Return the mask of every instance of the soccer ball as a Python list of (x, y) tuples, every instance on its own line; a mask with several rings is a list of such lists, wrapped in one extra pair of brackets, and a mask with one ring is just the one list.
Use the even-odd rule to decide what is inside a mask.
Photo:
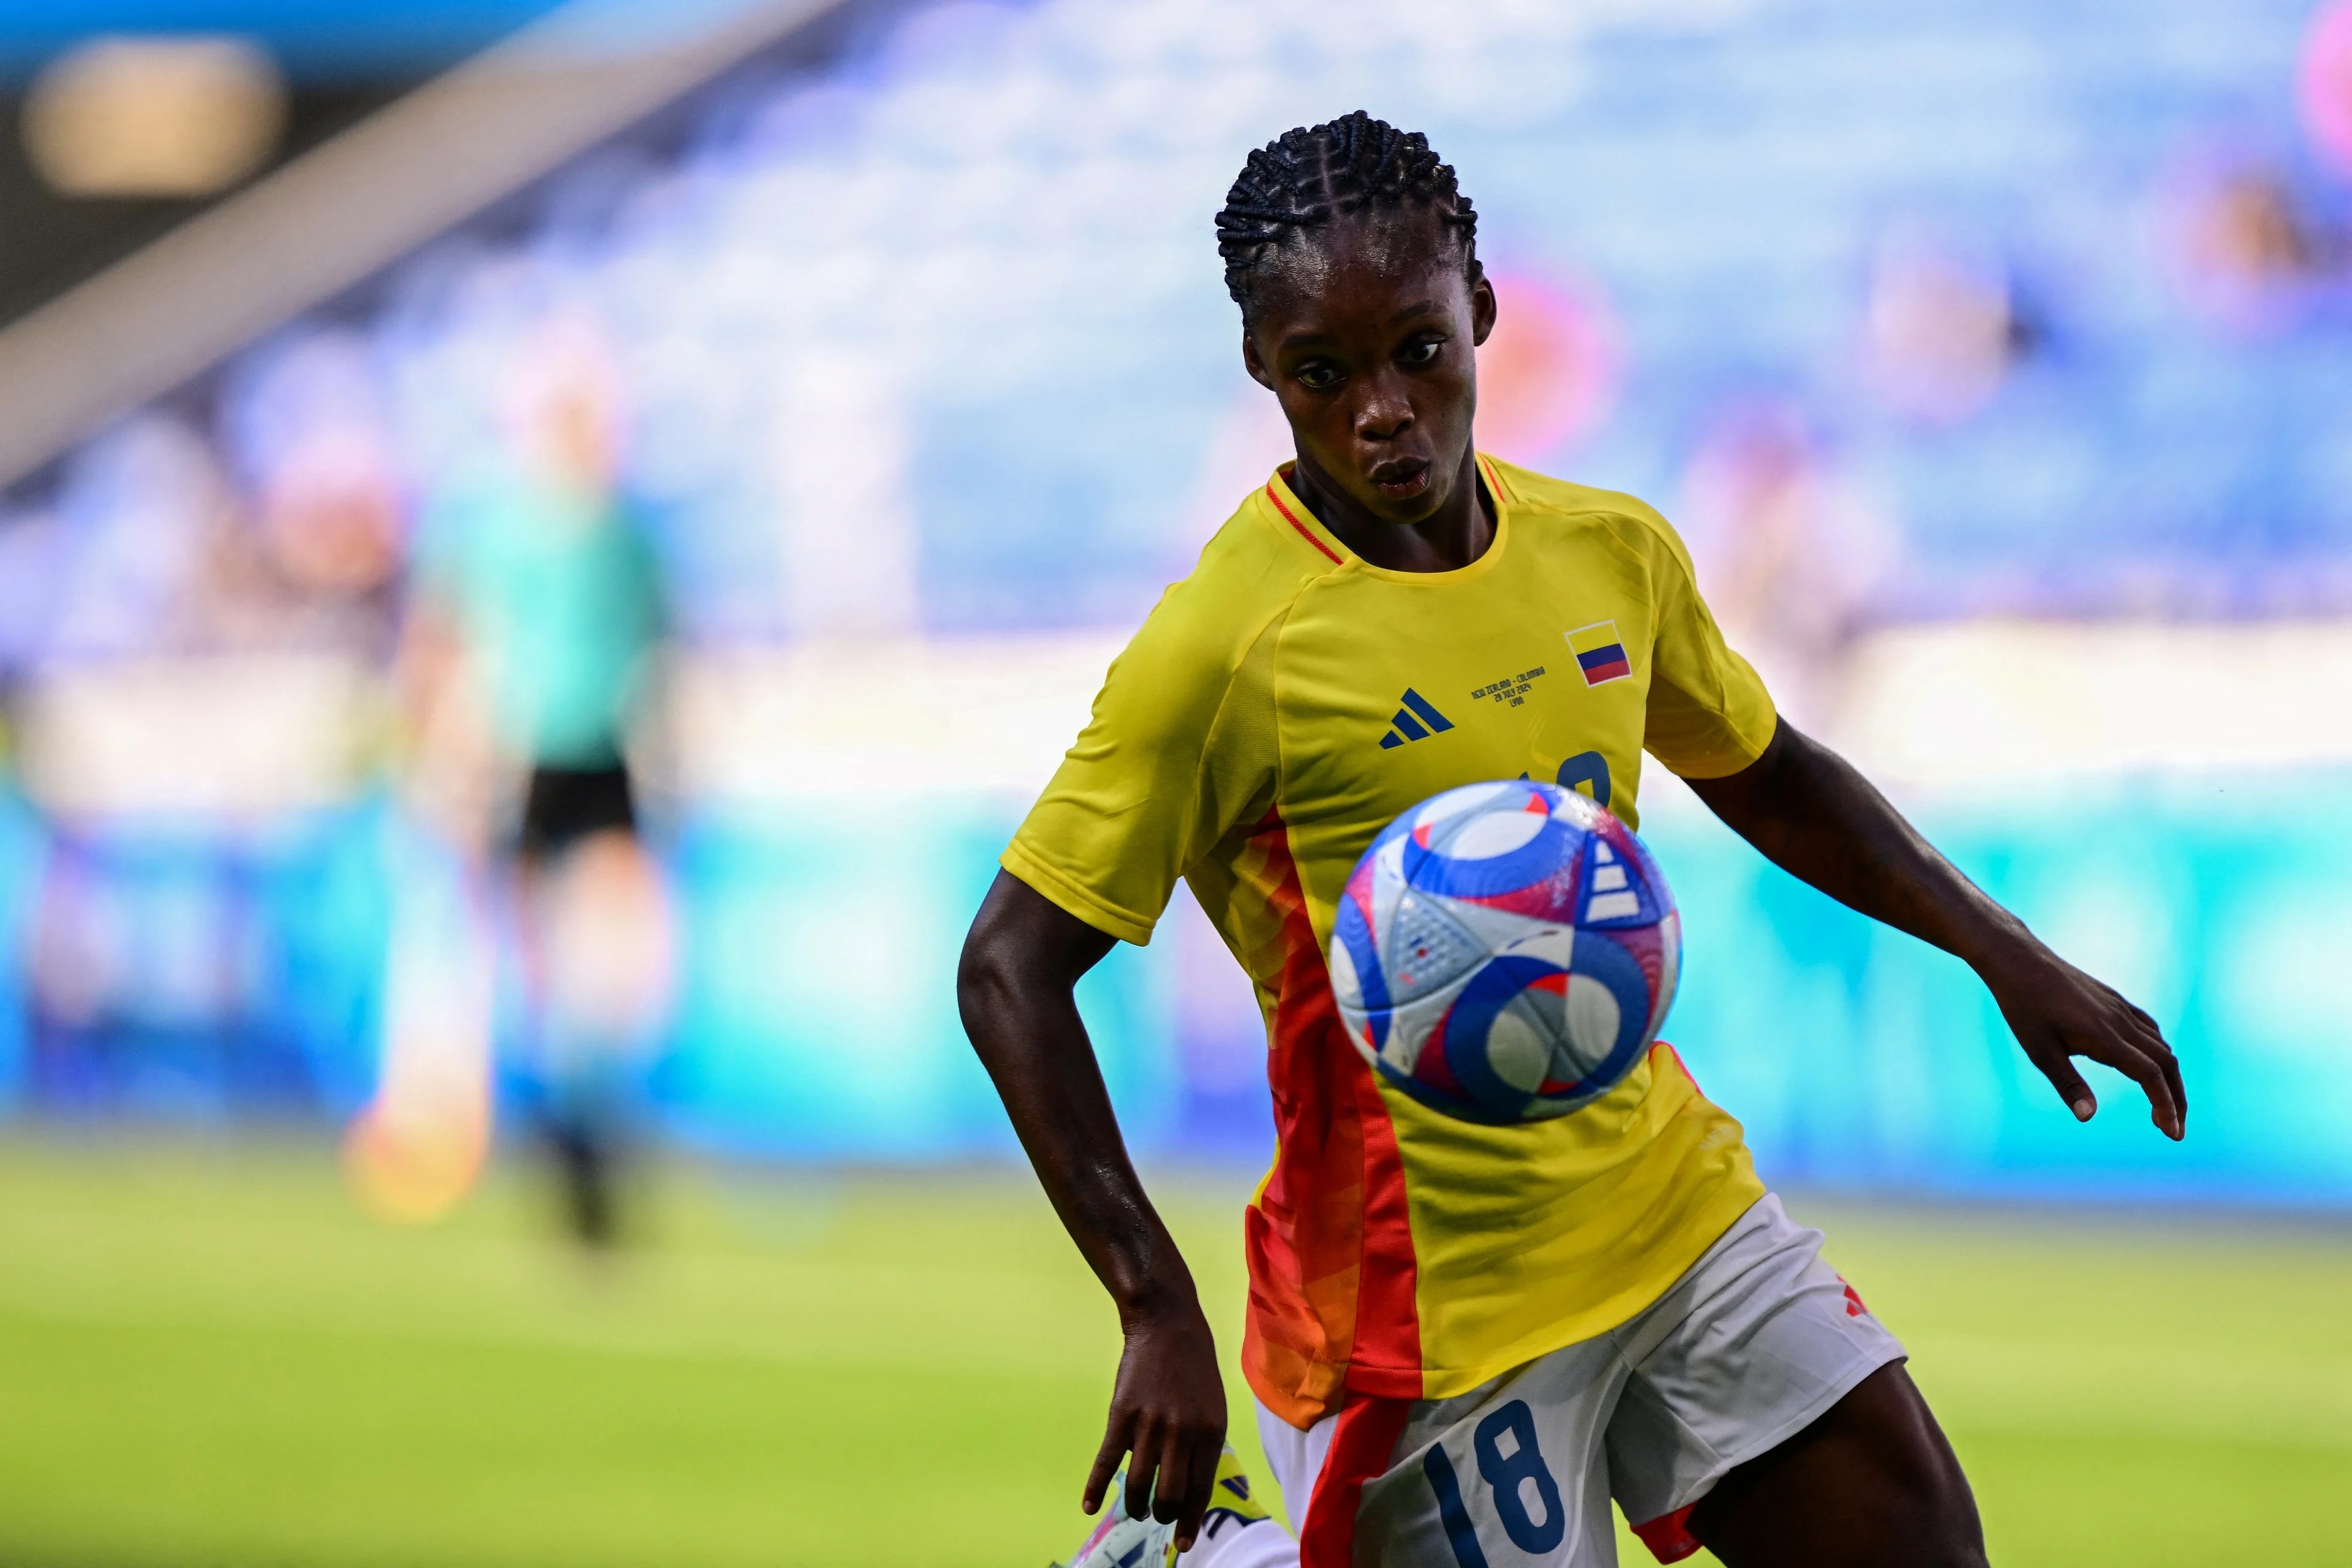
[(1465, 785), (1409, 809), (1379, 836), (1356, 866), (1342, 897), (1328, 956), (1333, 991), (1349, 1036), (1378, 1072), (1422, 1103), (1469, 1121), (1505, 1124), (1558, 1117), (1595, 1100), (1621, 1082), (1643, 1058), (1672, 1004), (1679, 972), (1679, 918), (1661, 872), (1632, 831), (1585, 795), (1547, 784), (1523, 780)]

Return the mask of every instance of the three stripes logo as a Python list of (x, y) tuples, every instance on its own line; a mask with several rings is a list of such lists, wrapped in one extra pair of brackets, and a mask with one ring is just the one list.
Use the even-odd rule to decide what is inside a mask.
[(1402, 705), (1391, 721), (1392, 728), (1379, 742), (1381, 749), (1392, 749), (1406, 743), (1429, 738), (1432, 734), (1451, 730), (1454, 726), (1427, 700), (1414, 690), (1408, 689), (1401, 699)]

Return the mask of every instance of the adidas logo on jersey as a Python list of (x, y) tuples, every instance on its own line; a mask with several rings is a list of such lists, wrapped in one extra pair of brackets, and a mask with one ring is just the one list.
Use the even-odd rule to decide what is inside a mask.
[(1379, 742), (1381, 749), (1392, 749), (1411, 742), (1427, 739), (1433, 734), (1451, 730), (1454, 726), (1414, 689), (1407, 689), (1401, 700), (1402, 705), (1391, 721), (1392, 728)]

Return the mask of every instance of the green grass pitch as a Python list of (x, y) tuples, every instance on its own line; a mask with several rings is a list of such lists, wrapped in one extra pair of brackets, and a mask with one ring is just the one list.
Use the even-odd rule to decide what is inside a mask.
[[(481, 1565), (964, 1564), (1034, 1568), (1067, 1550), (1117, 1345), (1111, 1313), (1027, 1178), (1004, 1172), (842, 1176), (675, 1168), (659, 1184), (646, 1240), (609, 1269), (589, 1270), (549, 1237), (536, 1189), (504, 1176), (442, 1226), (392, 1230), (355, 1213), (320, 1148), (65, 1143), (20, 1138), (0, 1144), (0, 1563), (36, 1565)], [(1831, 1231), (1831, 1256), (1914, 1351), (1914, 1366), (1970, 1468), (2000, 1564), (2284, 1564), (2352, 1562), (2332, 1505), (2352, 1494), (2352, 1231), (2307, 1226), (1831, 1208), (1800, 1200), (1791, 1207)], [(1158, 1182), (1228, 1349), (1238, 1343), (1240, 1183), (1192, 1175)], [(1236, 1438), (1255, 1461), (1245, 1393), (1234, 1383)]]

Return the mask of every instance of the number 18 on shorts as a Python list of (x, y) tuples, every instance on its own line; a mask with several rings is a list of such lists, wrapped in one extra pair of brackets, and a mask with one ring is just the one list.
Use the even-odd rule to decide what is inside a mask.
[[(1612, 1500), (1661, 1561), (1675, 1561), (1698, 1550), (1685, 1526), (1690, 1510), (1727, 1471), (1799, 1433), (1875, 1369), (1903, 1357), (1902, 1347), (1820, 1255), (1820, 1233), (1790, 1222), (1775, 1196), (1762, 1198), (1658, 1300), (1616, 1329), (1550, 1352), (1454, 1398), (1411, 1402), (1386, 1466), (1364, 1482), (1353, 1531), (1356, 1562), (1388, 1568), (1600, 1568), (1618, 1562)], [(1313, 1445), (1262, 1414), (1260, 1433), (1295, 1510), (1305, 1489), (1291, 1473)]]
[(1399, 1447), (1398, 1459), (1405, 1460), (1417, 1437), (1428, 1444), (1416, 1459), (1397, 1464), (1365, 1486), (1355, 1534), (1359, 1546), (1376, 1542), (1381, 1563), (1442, 1568), (1496, 1568), (1524, 1563), (1603, 1563), (1613, 1560), (1614, 1534), (1606, 1464), (1601, 1462), (1607, 1404), (1591, 1396), (1591, 1369), (1572, 1366), (1581, 1356), (1557, 1353), (1529, 1366), (1481, 1404), (1476, 1395), (1422, 1407)]
[[(1533, 1411), (1524, 1399), (1513, 1398), (1486, 1415), (1471, 1429), (1471, 1444), (1481, 1488), (1465, 1496), (1454, 1461), (1443, 1443), (1430, 1446), (1421, 1464), (1452, 1556), (1465, 1568), (1486, 1568), (1486, 1562), (1470, 1510), (1475, 1498), (1514, 1547), (1533, 1557), (1552, 1554), (1563, 1544), (1569, 1520), (1558, 1481), (1543, 1456)], [(1600, 1513), (1605, 1522), (1607, 1500), (1601, 1498)]]

